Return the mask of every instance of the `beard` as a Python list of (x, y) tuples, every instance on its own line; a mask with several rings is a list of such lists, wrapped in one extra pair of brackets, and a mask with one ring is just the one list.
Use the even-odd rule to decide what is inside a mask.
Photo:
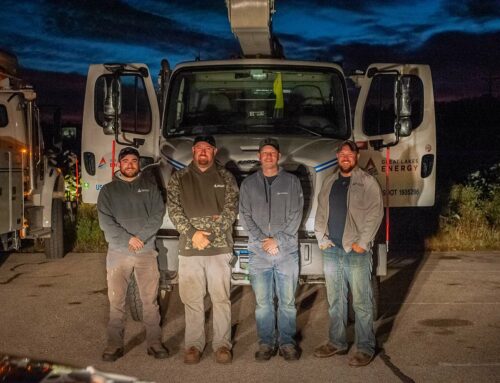
[(212, 162), (210, 158), (207, 156), (198, 156), (196, 159), (196, 161), (197, 165), (201, 166), (206, 167), (210, 166)]
[(139, 172), (139, 169), (137, 168), (131, 168), (127, 169), (121, 170), (122, 175), (123, 175), (128, 178), (133, 178), (137, 176)]
[(344, 164), (339, 164), (339, 168), (341, 173), (346, 174), (350, 173), (355, 167), (355, 165), (350, 164), (342, 165)]
[(197, 162), (198, 162), (199, 165), (208, 165), (209, 163), (209, 161), (207, 157), (199, 157)]

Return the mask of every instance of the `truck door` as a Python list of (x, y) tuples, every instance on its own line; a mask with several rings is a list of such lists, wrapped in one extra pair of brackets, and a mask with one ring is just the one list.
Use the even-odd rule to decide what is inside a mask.
[(361, 87), (355, 112), (353, 137), (360, 147), (360, 166), (377, 178), (385, 194), (389, 194), (389, 207), (433, 206), (435, 198), (436, 164), (436, 132), (433, 87), (430, 68), (426, 65), (400, 64), (372, 64), (363, 75), (354, 76), (353, 80)]
[(141, 168), (158, 160), (160, 125), (158, 102), (148, 68), (143, 64), (97, 64), (90, 66), (87, 79), (82, 130), (82, 198), (85, 203), (96, 203), (98, 194), (103, 185), (111, 181), (113, 172), (118, 170), (117, 160), (120, 149), (126, 146), (135, 146), (141, 154)]

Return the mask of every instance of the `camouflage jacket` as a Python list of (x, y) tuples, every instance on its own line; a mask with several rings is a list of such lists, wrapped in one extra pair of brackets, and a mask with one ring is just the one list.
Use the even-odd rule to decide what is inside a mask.
[[(167, 200), (169, 217), (180, 234), (178, 249), (180, 255), (188, 256), (193, 255), (211, 255), (232, 252), (233, 243), (232, 236), (232, 226), (236, 218), (238, 202), (238, 187), (232, 174), (220, 165), (215, 164), (203, 173), (192, 162), (188, 167), (174, 173), (169, 181), (167, 189)], [(194, 249), (192, 243), (192, 237), (197, 230), (202, 230), (212, 233), (209, 237), (210, 243), (205, 249), (201, 250)]]

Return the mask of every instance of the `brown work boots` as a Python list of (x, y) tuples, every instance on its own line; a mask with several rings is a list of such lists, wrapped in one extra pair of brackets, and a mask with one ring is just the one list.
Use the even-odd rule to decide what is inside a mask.
[[(320, 358), (325, 358), (330, 357), (336, 355), (343, 355), (347, 354), (348, 350), (346, 349), (339, 349), (330, 343), (328, 343), (317, 347), (314, 351), (314, 356)], [(354, 367), (360, 367), (368, 365), (372, 360), (374, 356), (361, 351), (356, 351), (349, 359), (349, 366)]]
[(193, 346), (185, 350), (184, 357), (184, 363), (187, 364), (196, 364), (200, 362), (201, 356), (201, 351), (196, 348), (196, 347)]
[[(232, 354), (230, 349), (225, 346), (221, 346), (214, 353), (216, 362), (222, 364), (228, 364), (232, 363)], [(201, 358), (202, 352), (195, 347), (193, 346), (185, 350), (184, 357), (184, 364), (195, 364), (199, 363)]]
[(339, 349), (330, 343), (328, 343), (317, 347), (314, 351), (314, 356), (320, 358), (325, 358), (330, 357), (334, 355), (343, 355), (347, 354), (348, 351), (345, 349)]
[(224, 364), (230, 364), (232, 361), (232, 354), (230, 350), (226, 347), (224, 346), (220, 346), (215, 352), (215, 360), (217, 363)]
[(373, 358), (373, 355), (368, 354), (360, 351), (356, 351), (353, 356), (349, 359), (349, 366), (354, 367), (360, 367), (365, 366), (369, 364)]

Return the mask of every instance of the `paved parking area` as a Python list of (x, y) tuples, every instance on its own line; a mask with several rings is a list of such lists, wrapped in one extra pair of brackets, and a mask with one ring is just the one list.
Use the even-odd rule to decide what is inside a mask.
[(275, 381), (320, 382), (348, 381), (421, 382), (461, 382), (498, 381), (500, 374), (500, 256), (498, 252), (459, 252), (416, 255), (400, 254), (391, 258), (389, 274), (381, 284), (382, 305), (376, 327), (380, 351), (374, 361), (367, 367), (355, 369), (347, 366), (348, 356), (341, 356), (325, 359), (313, 358), (313, 348), (326, 340), (328, 322), (326, 298), (323, 285), (301, 286), (298, 292), (298, 329), (303, 355), (299, 362), (288, 363), (277, 357), (266, 363), (256, 363), (253, 359), (256, 343), (255, 321), (253, 316), (254, 298), (250, 287), (234, 287), (232, 296), (233, 308), (234, 362), (229, 366), (215, 365), (209, 345), (199, 366), (185, 366), (182, 362), (183, 333), (184, 329), (183, 307), (175, 290), (162, 301), (164, 316), (163, 337), (173, 356), (165, 360), (155, 360), (146, 355), (145, 334), (139, 323), (128, 320), (126, 355), (115, 363), (104, 363), (99, 358), (105, 343), (105, 327), (107, 319), (107, 305), (104, 254), (69, 254), (62, 260), (47, 261), (42, 254), (13, 254), (0, 260), (0, 354), (21, 355), (82, 367), (93, 366), (100, 370), (135, 376), (147, 381), (166, 382), (210, 382), (214, 381), (249, 382)]

